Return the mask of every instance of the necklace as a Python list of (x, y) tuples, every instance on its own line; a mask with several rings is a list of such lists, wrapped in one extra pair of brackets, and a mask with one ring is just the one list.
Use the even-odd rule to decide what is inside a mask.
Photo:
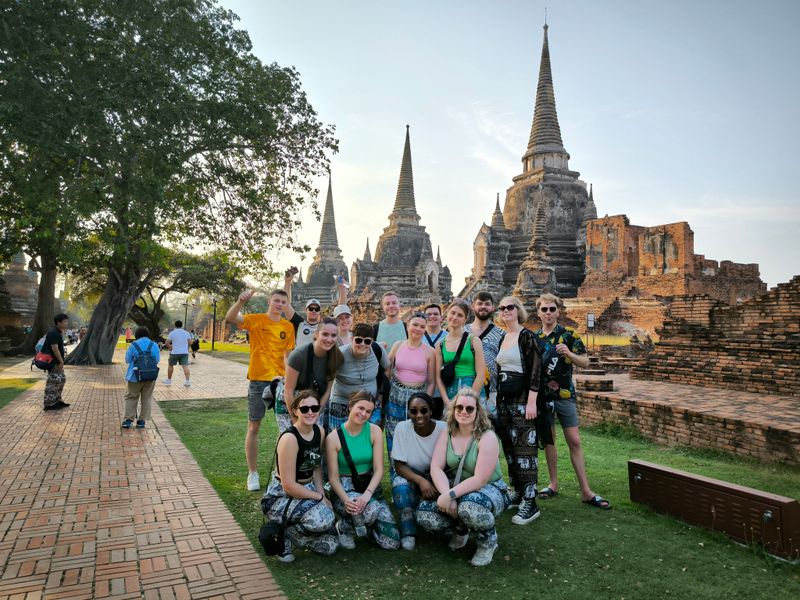
[(354, 356), (354, 360), (358, 369), (360, 381), (363, 384), (365, 380), (365, 373), (367, 365), (367, 359), (366, 357), (362, 359), (356, 359)]

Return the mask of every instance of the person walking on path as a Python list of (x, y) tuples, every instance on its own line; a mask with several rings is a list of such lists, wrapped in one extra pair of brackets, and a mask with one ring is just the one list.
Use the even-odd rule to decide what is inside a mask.
[(485, 291), (479, 291), (473, 299), (472, 309), (475, 315), (473, 322), (465, 326), (464, 330), (472, 334), (481, 340), (489, 381), (484, 390), (487, 410), (493, 423), (496, 417), (496, 405), (498, 376), (497, 365), (495, 360), (504, 336), (504, 331), (492, 322), (495, 309), (492, 295)]
[[(557, 323), (562, 304), (560, 298), (552, 294), (543, 294), (536, 301), (537, 310), (542, 326), (535, 334), (542, 358), (541, 388), (545, 395), (545, 402), (552, 403), (569, 449), (570, 457), (580, 488), (583, 502), (597, 508), (606, 510), (611, 508), (610, 502), (592, 491), (589, 485), (585, 469), (585, 462), (578, 429), (578, 419), (575, 390), (573, 378), (573, 363), (584, 369), (590, 364), (584, 344), (576, 332)], [(549, 479), (549, 485), (539, 491), (539, 499), (553, 498), (558, 494), (557, 451), (555, 444), (551, 442), (545, 448)], [(551, 431), (553, 440), (555, 439), (555, 428), (553, 424)]]
[(162, 381), (166, 385), (171, 385), (174, 367), (177, 363), (181, 366), (185, 377), (184, 386), (191, 387), (189, 364), (189, 346), (192, 340), (191, 334), (184, 329), (182, 321), (179, 320), (175, 322), (175, 328), (168, 334), (165, 346), (170, 350), (168, 362), (168, 367), (167, 378)]
[[(140, 429), (145, 427), (146, 422), (150, 419), (152, 397), (156, 381), (157, 371), (152, 380), (141, 380), (135, 367), (135, 359), (142, 353), (149, 353), (157, 366), (160, 359), (160, 351), (157, 343), (149, 339), (149, 330), (145, 327), (139, 326), (135, 331), (135, 341), (131, 343), (126, 352), (125, 360), (128, 365), (126, 373), (127, 391), (124, 401), (124, 413), (122, 428), (129, 429), (136, 421), (136, 427)], [(141, 407), (137, 414), (137, 407), (140, 403)]]
[(252, 491), (260, 491), (260, 481), (257, 469), (257, 450), (260, 425), (266, 411), (266, 407), (263, 397), (264, 390), (274, 379), (285, 375), (285, 365), (289, 354), (295, 345), (294, 329), (289, 321), (281, 316), (288, 303), (288, 294), (283, 290), (275, 290), (270, 294), (267, 314), (240, 314), (243, 307), (253, 297), (254, 291), (250, 290), (241, 293), (226, 315), (226, 321), (247, 330), (249, 335), (250, 355), (247, 377), (249, 381), (248, 396), (248, 426), (245, 442), (245, 451), (248, 468), (247, 490)]
[(60, 313), (54, 316), (54, 326), (46, 333), (42, 352), (53, 356), (54, 365), (48, 372), (44, 393), (44, 411), (59, 410), (71, 405), (62, 401), (62, 394), (66, 380), (64, 365), (66, 355), (63, 336), (69, 321), (68, 315)]

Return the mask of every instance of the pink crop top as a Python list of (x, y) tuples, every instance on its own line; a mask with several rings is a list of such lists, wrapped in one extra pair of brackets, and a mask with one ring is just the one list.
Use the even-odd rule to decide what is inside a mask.
[(426, 358), (426, 353), (427, 347), (421, 344), (420, 347), (414, 349), (409, 348), (407, 344), (403, 344), (396, 353), (395, 360), (395, 377), (402, 382), (408, 384), (416, 384), (425, 382), (427, 380), (428, 370)]

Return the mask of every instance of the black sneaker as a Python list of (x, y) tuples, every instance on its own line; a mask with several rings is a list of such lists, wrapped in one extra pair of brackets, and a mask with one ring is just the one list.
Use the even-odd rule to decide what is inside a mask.
[(508, 505), (508, 509), (517, 508), (520, 504), (522, 500), (522, 496), (521, 492), (517, 491), (513, 491), (509, 490), (508, 494), (508, 498), (509, 502)]
[(278, 561), (285, 563), (289, 563), (294, 561), (295, 557), (293, 553), (293, 549), (292, 544), (289, 540), (285, 538), (284, 541), (284, 548), (277, 556)]
[(512, 523), (519, 525), (525, 525), (537, 519), (541, 515), (541, 511), (536, 504), (535, 500), (523, 499), (519, 506), (517, 514), (512, 519)]

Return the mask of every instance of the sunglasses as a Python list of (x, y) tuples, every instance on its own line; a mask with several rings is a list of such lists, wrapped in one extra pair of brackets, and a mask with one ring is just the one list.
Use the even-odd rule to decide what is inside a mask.
[(306, 308), (306, 310), (310, 312), (320, 312), (321, 308), (317, 306), (313, 305)]
[(476, 407), (472, 405), (466, 405), (456, 404), (454, 408), (456, 412), (464, 412), (469, 415), (473, 413), (476, 409)]
[(354, 337), (352, 342), (358, 345), (370, 345), (374, 341), (370, 338), (360, 337)]
[(412, 318), (421, 318), (427, 320), (428, 317), (426, 313), (420, 312), (419, 311), (414, 313), (413, 312)]
[(303, 414), (305, 414), (309, 413), (309, 411), (313, 413), (318, 413), (320, 410), (320, 405), (316, 404), (318, 405), (305, 405), (298, 407), (299, 412)]
[(503, 312), (516, 310), (517, 306), (512, 304), (510, 305), (502, 305), (498, 307), (498, 311)]
[(408, 411), (410, 415), (415, 416), (419, 414), (420, 415), (426, 415), (429, 413), (429, 409), (424, 407), (422, 408), (416, 409), (418, 408), (412, 408)]
[(558, 307), (554, 306), (544, 306), (539, 308), (539, 310), (544, 313), (551, 312), (551, 313), (555, 313), (558, 309)]

